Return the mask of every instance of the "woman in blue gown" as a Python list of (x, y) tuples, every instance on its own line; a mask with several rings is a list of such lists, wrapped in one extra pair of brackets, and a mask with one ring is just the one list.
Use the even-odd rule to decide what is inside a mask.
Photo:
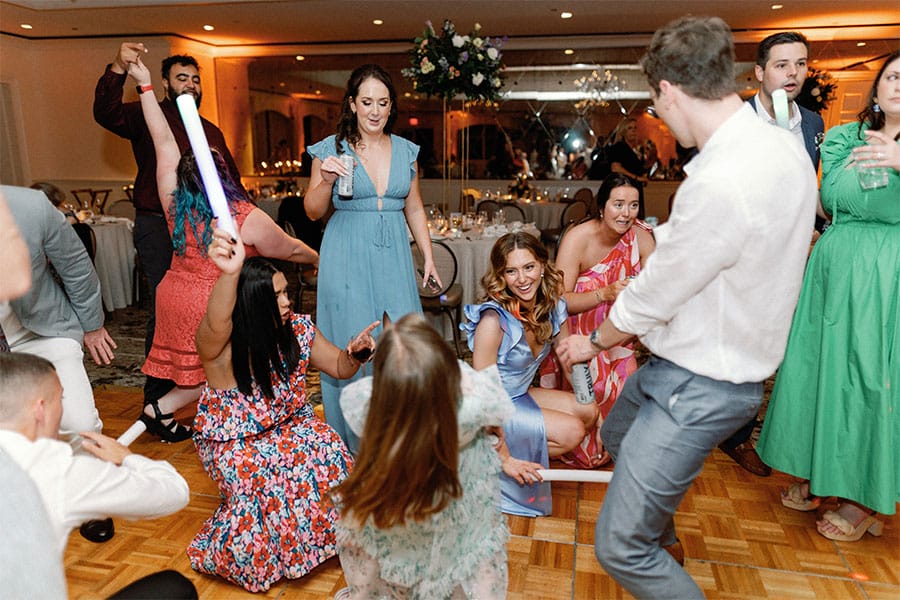
[(551, 341), (558, 336), (568, 336), (566, 304), (562, 298), (561, 273), (549, 262), (546, 249), (533, 235), (519, 232), (507, 234), (496, 241), (491, 252), (491, 266), (481, 281), (486, 293), (481, 304), (467, 305), (465, 311), (468, 322), (462, 325), (467, 334), (468, 345), (473, 352), (473, 366), (480, 370), (496, 364), (504, 387), (512, 399), (517, 412), (503, 425), (503, 438), (499, 447), (502, 463), (501, 492), (503, 512), (530, 517), (549, 515), (552, 507), (549, 483), (542, 482), (537, 470), (548, 468), (550, 457), (562, 455), (577, 446), (597, 417), (597, 404), (578, 404), (571, 392), (532, 387), (531, 383), (541, 363), (551, 350)]
[[(377, 65), (368, 64), (358, 68), (351, 74), (344, 97), (337, 133), (307, 148), (313, 159), (309, 188), (304, 201), (308, 217), (320, 219), (333, 207), (334, 212), (328, 221), (321, 246), (317, 291), (317, 324), (323, 335), (338, 345), (346, 343), (367, 324), (386, 315), (392, 320), (421, 309), (407, 233), (407, 224), (425, 259), (423, 285), (430, 275), (439, 280), (433, 264), (429, 233), (419, 189), (416, 161), (419, 146), (390, 133), (397, 114), (395, 89), (387, 72)], [(321, 383), (326, 419), (354, 452), (359, 441), (347, 425), (339, 405), (340, 389), (347, 383), (322, 374)], [(354, 158), (352, 197), (345, 198), (338, 195), (337, 178), (351, 173), (340, 160), (345, 153)]]

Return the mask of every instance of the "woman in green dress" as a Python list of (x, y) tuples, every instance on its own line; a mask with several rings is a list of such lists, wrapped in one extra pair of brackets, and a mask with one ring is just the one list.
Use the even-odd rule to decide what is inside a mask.
[[(829, 130), (822, 147), (822, 204), (834, 221), (815, 246), (808, 265), (785, 356), (777, 377), (758, 447), (761, 458), (775, 468), (804, 479), (783, 493), (783, 505), (799, 510), (815, 510), (821, 497), (834, 496), (841, 500), (838, 509), (825, 512), (817, 522), (818, 532), (829, 539), (855, 542), (867, 532), (880, 536), (883, 524), (874, 513), (894, 514), (900, 491), (900, 319), (900, 144), (900, 51), (889, 55), (872, 86), (868, 103), (856, 121)], [(871, 190), (860, 187), (856, 168), (861, 162), (887, 170), (886, 184)]]

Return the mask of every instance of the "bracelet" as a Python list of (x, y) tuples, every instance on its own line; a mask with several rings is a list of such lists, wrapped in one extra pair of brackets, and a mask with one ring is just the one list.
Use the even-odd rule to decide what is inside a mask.
[(137, 93), (140, 95), (146, 92), (151, 91), (154, 89), (152, 84), (147, 84), (145, 85), (137, 85), (136, 88)]

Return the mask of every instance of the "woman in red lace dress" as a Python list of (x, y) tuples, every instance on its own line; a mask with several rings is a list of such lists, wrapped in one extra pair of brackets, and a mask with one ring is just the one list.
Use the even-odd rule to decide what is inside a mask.
[[(174, 420), (174, 412), (198, 399), (205, 377), (194, 342), (196, 331), (205, 310), (210, 291), (218, 275), (218, 269), (207, 259), (206, 250), (212, 239), (212, 214), (192, 150), (182, 153), (152, 90), (150, 72), (139, 59), (128, 66), (128, 72), (144, 91), (140, 96), (141, 108), (153, 141), (157, 162), (157, 180), (162, 207), (165, 212), (174, 248), (172, 264), (156, 290), (156, 327), (152, 347), (142, 370), (146, 375), (171, 381), (171, 389), (160, 397), (145, 397), (141, 418), (150, 432), (171, 443), (190, 438), (191, 430)], [(228, 174), (220, 155), (213, 149), (219, 175), (237, 227), (250, 255), (259, 255), (302, 263), (318, 263), (318, 254), (298, 239), (289, 237), (266, 213), (249, 202), (243, 190)]]
[[(570, 333), (587, 335), (604, 321), (617, 296), (640, 271), (643, 263), (656, 246), (650, 228), (637, 220), (640, 184), (624, 174), (613, 173), (604, 180), (598, 191), (598, 215), (570, 229), (562, 239), (556, 262), (564, 277), (565, 297), (568, 308)], [(589, 363), (594, 386), (594, 396), (601, 412), (597, 424), (589, 430), (580, 445), (560, 459), (573, 466), (589, 469), (604, 464), (608, 459), (599, 437), (599, 429), (610, 410), (627, 378), (637, 367), (632, 344), (625, 344), (602, 352)], [(571, 390), (568, 380), (561, 376), (555, 355), (551, 354), (541, 368), (541, 386)]]

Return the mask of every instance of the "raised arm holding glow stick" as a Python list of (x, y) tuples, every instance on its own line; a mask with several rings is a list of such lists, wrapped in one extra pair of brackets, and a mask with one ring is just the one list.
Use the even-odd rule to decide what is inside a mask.
[(228, 204), (201, 122), (194, 97), (185, 93), (176, 99), (176, 103), (182, 118), (203, 182), (206, 191), (206, 195), (214, 214), (218, 220), (218, 226), (236, 237), (237, 231)]

